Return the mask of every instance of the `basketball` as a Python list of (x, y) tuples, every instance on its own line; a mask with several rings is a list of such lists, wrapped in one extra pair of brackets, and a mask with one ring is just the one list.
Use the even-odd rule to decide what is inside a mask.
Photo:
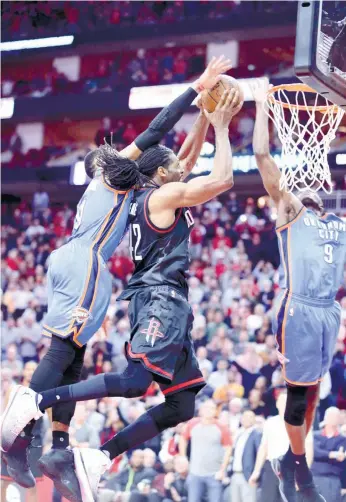
[(224, 91), (229, 89), (236, 88), (239, 92), (239, 102), (244, 100), (244, 93), (238, 81), (234, 78), (227, 75), (223, 75), (219, 81), (212, 89), (208, 90), (207, 89), (202, 92), (202, 98), (203, 104), (205, 108), (208, 112), (213, 112), (215, 109)]

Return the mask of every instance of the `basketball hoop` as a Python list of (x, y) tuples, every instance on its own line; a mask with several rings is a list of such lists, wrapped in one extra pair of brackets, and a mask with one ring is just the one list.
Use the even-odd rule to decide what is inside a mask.
[[(317, 192), (321, 188), (327, 193), (331, 193), (332, 189), (331, 176), (327, 158), (331, 142), (335, 137), (338, 126), (344, 113), (342, 109), (330, 102), (307, 85), (299, 83), (300, 84), (284, 84), (273, 87), (268, 91), (267, 102), (268, 108), (267, 113), (275, 125), (282, 145), (282, 157), (283, 165), (279, 188), (291, 192), (295, 189), (302, 191), (307, 188)], [(307, 97), (314, 94), (312, 101)]]

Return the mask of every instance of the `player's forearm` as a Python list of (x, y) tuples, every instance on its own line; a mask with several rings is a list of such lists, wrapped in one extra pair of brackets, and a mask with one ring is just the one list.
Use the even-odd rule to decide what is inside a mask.
[(276, 201), (280, 198), (280, 182), (281, 174), (279, 169), (274, 160), (270, 154), (268, 116), (265, 111), (261, 102), (256, 102), (256, 116), (253, 139), (253, 150), (256, 158), (256, 162), (262, 178), (266, 190), (271, 197)]
[(228, 127), (224, 128), (215, 128), (215, 136), (216, 150), (214, 160), (213, 168), (212, 172), (210, 176), (215, 179), (223, 182), (229, 186), (230, 189), (233, 185), (233, 171), (232, 152), (230, 143), (229, 138), (229, 132)]
[(198, 84), (193, 87), (190, 87), (182, 94), (160, 112), (152, 121), (146, 131), (145, 131), (136, 138), (134, 143), (142, 152), (148, 148), (160, 142), (166, 134), (172, 129), (182, 116), (188, 109), (198, 94)]
[(197, 161), (204, 143), (207, 131), (208, 131), (209, 123), (202, 111), (199, 115), (192, 128), (185, 140), (178, 154), (178, 157), (184, 166), (184, 178), (189, 174), (195, 165)]
[(269, 132), (269, 118), (267, 114), (264, 109), (265, 104), (261, 102), (256, 102), (256, 116), (254, 129), (253, 140), (253, 150), (255, 155), (270, 155)]

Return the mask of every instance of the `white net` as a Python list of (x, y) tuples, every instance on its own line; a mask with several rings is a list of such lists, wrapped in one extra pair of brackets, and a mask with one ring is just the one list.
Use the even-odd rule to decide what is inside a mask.
[[(291, 85), (274, 87), (268, 95), (267, 103), (269, 116), (275, 124), (282, 147), (282, 173), (280, 181), (280, 188), (290, 192), (296, 189), (301, 190), (308, 188), (315, 191), (322, 189), (329, 194), (332, 190), (332, 181), (327, 158), (331, 142), (335, 138), (336, 132), (344, 112), (335, 105), (331, 105), (328, 100), (303, 84), (298, 85)], [(313, 96), (313, 101), (307, 99)]]

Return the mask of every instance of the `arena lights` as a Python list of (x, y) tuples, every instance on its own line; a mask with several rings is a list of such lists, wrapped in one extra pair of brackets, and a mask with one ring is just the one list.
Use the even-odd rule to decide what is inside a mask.
[[(129, 98), (129, 108), (132, 110), (137, 110), (155, 108), (162, 108), (166, 106), (177, 97), (185, 91), (189, 87), (190, 83), (185, 83), (181, 84), (177, 84), (153, 86), (135, 87), (131, 88)], [(242, 86), (244, 93), (244, 97), (245, 101), (252, 101), (253, 99), (249, 84), (251, 82), (256, 79), (238, 79), (239, 84)]]
[(12, 117), (13, 116), (14, 108), (14, 104), (15, 102), (13, 97), (8, 97), (10, 98), (2, 98), (0, 102), (0, 118), (3, 119), (7, 119)]
[(1, 42), (0, 47), (1, 51), (14, 51), (28, 49), (32, 49), (52, 47), (64, 46), (73, 44), (74, 39), (74, 35), (69, 35), (67, 36), (51, 37), (45, 38), (24, 40)]
[(346, 165), (346, 154), (337, 154), (336, 157), (335, 161), (337, 165)]
[(77, 161), (71, 169), (70, 176), (70, 184), (73, 185), (83, 185), (87, 184), (90, 180), (86, 173), (84, 163), (84, 161)]

